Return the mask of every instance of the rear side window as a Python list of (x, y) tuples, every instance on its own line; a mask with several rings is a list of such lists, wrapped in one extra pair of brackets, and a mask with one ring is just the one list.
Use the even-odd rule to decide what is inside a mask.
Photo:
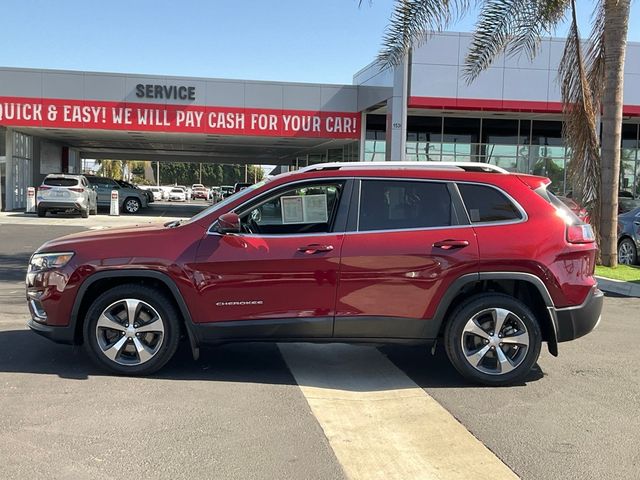
[(44, 179), (44, 185), (51, 186), (72, 187), (78, 185), (78, 180), (74, 178), (53, 177), (49, 177)]
[(459, 189), (472, 223), (498, 222), (518, 220), (523, 218), (521, 213), (511, 201), (502, 193), (496, 189), (486, 185), (464, 184), (458, 184)]
[(450, 195), (446, 183), (388, 180), (363, 180), (361, 186), (359, 221), (358, 231), (386, 230), (418, 228), (441, 227), (450, 226), (454, 222)]

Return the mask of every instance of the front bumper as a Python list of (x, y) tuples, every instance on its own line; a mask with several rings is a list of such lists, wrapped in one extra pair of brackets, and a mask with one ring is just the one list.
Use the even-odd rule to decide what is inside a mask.
[(583, 336), (595, 329), (601, 318), (604, 294), (598, 288), (594, 287), (581, 305), (572, 307), (555, 309), (557, 342), (563, 342), (573, 340)]
[(37, 322), (33, 319), (29, 319), (27, 323), (28, 327), (34, 332), (51, 340), (57, 343), (68, 344), (75, 344), (75, 330), (73, 326), (56, 326), (46, 325)]

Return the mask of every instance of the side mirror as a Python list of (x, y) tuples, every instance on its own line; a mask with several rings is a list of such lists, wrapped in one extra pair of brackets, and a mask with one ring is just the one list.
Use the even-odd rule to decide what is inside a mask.
[(217, 231), (222, 234), (229, 233), (240, 233), (241, 227), (240, 218), (237, 214), (233, 212), (229, 212), (220, 216), (217, 221)]

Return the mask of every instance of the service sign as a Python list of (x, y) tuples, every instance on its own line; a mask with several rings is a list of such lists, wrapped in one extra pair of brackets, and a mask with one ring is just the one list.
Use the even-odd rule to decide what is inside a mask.
[(33, 127), (144, 131), (228, 135), (272, 136), (347, 139), (358, 139), (360, 135), (360, 114), (351, 112), (327, 112), (185, 105), (161, 105), (142, 103), (23, 98), (19, 97), (0, 97), (0, 125)]

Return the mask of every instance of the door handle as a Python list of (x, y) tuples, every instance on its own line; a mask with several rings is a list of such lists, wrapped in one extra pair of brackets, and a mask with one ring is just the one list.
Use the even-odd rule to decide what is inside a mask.
[(433, 247), (438, 248), (445, 250), (455, 249), (467, 247), (469, 245), (469, 241), (465, 240), (461, 240), (445, 239), (447, 240), (438, 241), (433, 244)]
[(298, 252), (301, 252), (307, 254), (312, 254), (320, 252), (328, 252), (333, 250), (333, 245), (310, 244), (312, 245), (303, 246), (298, 248)]

